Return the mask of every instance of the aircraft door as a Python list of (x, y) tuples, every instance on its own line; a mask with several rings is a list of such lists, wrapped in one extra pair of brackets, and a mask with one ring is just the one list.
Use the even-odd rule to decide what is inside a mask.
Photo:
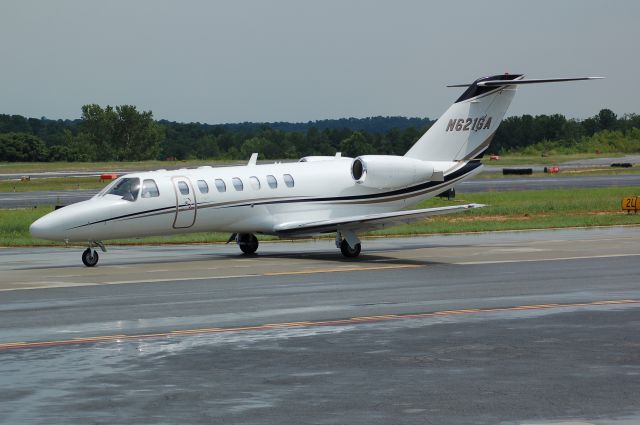
[(176, 198), (176, 213), (173, 225), (173, 227), (177, 229), (182, 228), (190, 228), (195, 222), (197, 210), (197, 202), (195, 192), (193, 186), (187, 177), (172, 177), (173, 184)]

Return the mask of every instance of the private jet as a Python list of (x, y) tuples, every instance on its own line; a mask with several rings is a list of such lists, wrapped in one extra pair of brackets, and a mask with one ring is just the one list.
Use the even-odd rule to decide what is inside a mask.
[(358, 257), (362, 249), (358, 235), (365, 231), (411, 222), (435, 215), (453, 213), (483, 207), (480, 203), (420, 209), (410, 209), (422, 201), (447, 191), (480, 172), (482, 168), (480, 160), (495, 134), (519, 85), (594, 79), (598, 77), (526, 79), (520, 74), (503, 74), (480, 78), (470, 84), (456, 84), (448, 87), (466, 87), (465, 91), (403, 156), (364, 155), (353, 158), (340, 156), (308, 156), (291, 163), (257, 164), (257, 153), (243, 166), (217, 167), (205, 166), (191, 169), (161, 170), (127, 174), (114, 181), (89, 200), (66, 206), (44, 216), (29, 226), (33, 238), (88, 244), (81, 258), (85, 266), (92, 267), (99, 263), (97, 248), (106, 253), (105, 240), (198, 232), (228, 232), (244, 254), (253, 255), (258, 248), (257, 234), (293, 238), (335, 233), (335, 244), (346, 258)]

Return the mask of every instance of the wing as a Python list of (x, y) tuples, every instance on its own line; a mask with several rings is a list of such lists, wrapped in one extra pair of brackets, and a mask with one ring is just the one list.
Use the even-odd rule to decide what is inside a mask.
[(356, 232), (409, 223), (430, 216), (459, 212), (471, 209), (484, 207), (486, 205), (480, 204), (467, 204), (463, 205), (391, 212), (387, 213), (370, 214), (332, 219), (315, 221), (282, 223), (274, 227), (274, 232), (279, 236), (305, 236), (322, 233), (334, 232), (339, 228), (348, 229)]

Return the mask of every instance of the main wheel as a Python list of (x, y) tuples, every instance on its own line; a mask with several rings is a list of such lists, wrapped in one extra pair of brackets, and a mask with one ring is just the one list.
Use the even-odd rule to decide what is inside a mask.
[(82, 261), (87, 267), (91, 267), (95, 266), (98, 262), (99, 258), (98, 252), (89, 248), (88, 248), (83, 252), (82, 257)]
[(255, 235), (251, 234), (241, 234), (238, 238), (238, 244), (242, 252), (247, 255), (254, 254), (258, 248), (259, 244), (258, 240)]
[(357, 243), (352, 249), (346, 240), (342, 240), (340, 247), (342, 253), (344, 257), (349, 258), (353, 258), (358, 257), (361, 251), (361, 243)]

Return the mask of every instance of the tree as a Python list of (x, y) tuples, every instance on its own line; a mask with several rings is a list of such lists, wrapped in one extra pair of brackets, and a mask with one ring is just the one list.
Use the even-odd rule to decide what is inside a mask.
[(47, 161), (48, 157), (48, 150), (44, 142), (39, 138), (30, 134), (22, 133), (6, 133), (0, 135), (0, 161), (19, 162)]
[(360, 131), (356, 131), (350, 136), (347, 139), (343, 140), (340, 146), (341, 151), (344, 156), (356, 157), (356, 156), (374, 153), (374, 150), (372, 146), (366, 142), (364, 135)]
[(609, 109), (601, 109), (597, 116), (597, 119), (599, 130), (615, 130), (617, 126), (618, 121), (617, 117), (615, 113)]
[(90, 104), (82, 106), (82, 120), (79, 140), (87, 145), (85, 149), (92, 152), (92, 160), (111, 160), (115, 159), (116, 148), (113, 144), (113, 137), (116, 118), (112, 106), (107, 106), (104, 110), (98, 104)]
[(196, 140), (195, 145), (194, 152), (194, 156), (199, 159), (204, 159), (217, 158), (221, 155), (220, 149), (217, 142), (217, 137), (213, 135), (207, 135), (200, 138)]
[(93, 145), (94, 159), (99, 160), (140, 160), (157, 158), (160, 151), (161, 143), (164, 139), (164, 129), (153, 120), (152, 111), (138, 112), (135, 106), (129, 105), (122, 105), (115, 108), (108, 106), (103, 109), (98, 105), (92, 104), (82, 106), (81, 137), (85, 138), (86, 142)]

